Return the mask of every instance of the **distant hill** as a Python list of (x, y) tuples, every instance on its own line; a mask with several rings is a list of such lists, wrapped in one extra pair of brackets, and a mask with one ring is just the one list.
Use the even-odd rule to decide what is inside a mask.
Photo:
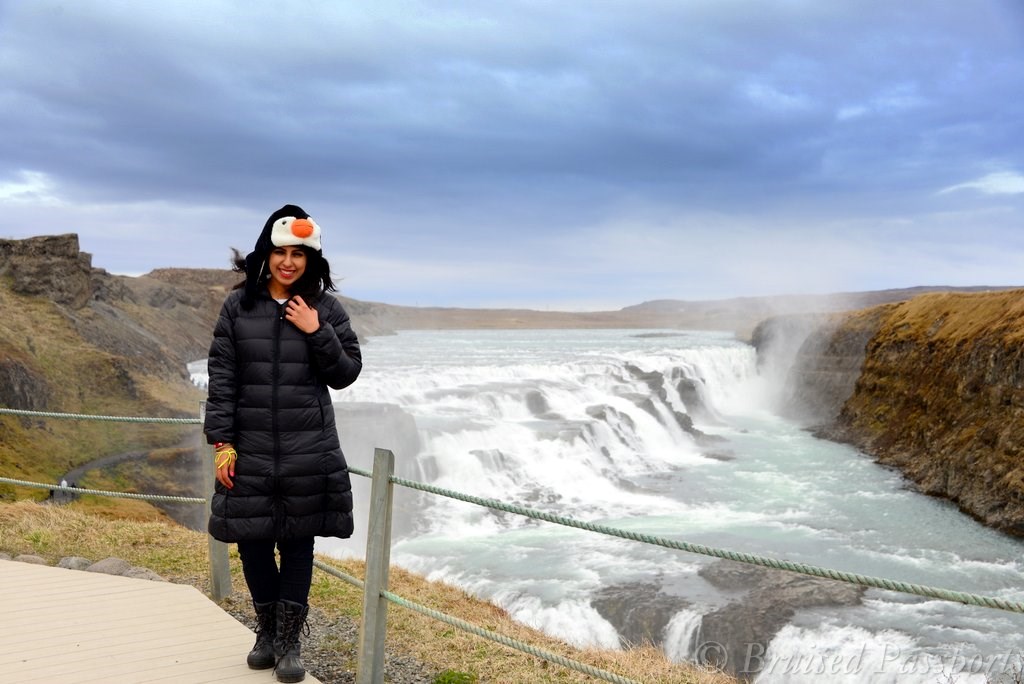
[[(668, 299), (651, 301), (611, 311), (577, 312), (544, 311), (527, 309), (483, 309), (448, 307), (413, 307), (351, 299), (343, 295), (339, 296), (346, 308), (361, 339), (391, 334), (401, 330), (611, 328), (657, 328), (732, 331), (745, 340), (757, 324), (767, 318), (782, 314), (827, 313), (859, 309), (886, 303), (904, 301), (924, 293), (939, 292), (978, 292), (1014, 289), (1010, 286), (982, 286), (972, 287), (922, 286), (911, 288), (834, 294), (736, 298), (719, 300), (693, 301)], [(223, 297), (241, 277), (229, 270), (167, 268), (155, 270), (138, 278), (120, 277), (134, 289), (145, 288), (145, 282), (156, 281), (183, 291), (191, 302), (203, 300), (209, 309), (202, 314), (212, 324)], [(209, 330), (199, 330), (207, 337)]]
[(905, 301), (926, 293), (947, 292), (990, 292), (1014, 289), (1019, 286), (977, 286), (971, 287), (920, 286), (909, 288), (811, 295), (789, 295), (758, 297), (746, 297), (709, 301), (691, 301), (667, 299), (650, 301), (624, 308), (619, 312), (622, 316), (660, 322), (659, 327), (674, 327), (733, 331), (746, 340), (757, 323), (773, 316), (812, 313), (826, 313), (857, 310), (882, 304)]
[(390, 334), (400, 330), (491, 329), (624, 328), (657, 328), (703, 330), (722, 330), (736, 333), (742, 339), (748, 339), (757, 324), (766, 318), (784, 314), (827, 313), (852, 310), (910, 299), (921, 294), (937, 292), (983, 292), (1009, 290), (1017, 286), (986, 286), (968, 287), (923, 286), (911, 288), (851, 293), (750, 297), (706, 301), (656, 300), (611, 311), (579, 312), (542, 311), (525, 309), (485, 309), (430, 307), (411, 307), (355, 300), (341, 296), (360, 336)]

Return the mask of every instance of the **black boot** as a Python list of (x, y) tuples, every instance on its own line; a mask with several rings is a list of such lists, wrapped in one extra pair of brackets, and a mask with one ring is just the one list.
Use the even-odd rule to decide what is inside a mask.
[(276, 634), (276, 603), (257, 603), (253, 602), (256, 615), (256, 641), (246, 660), (249, 668), (260, 670), (274, 667), (276, 661), (273, 642)]
[(300, 657), (300, 635), (304, 628), (308, 634), (306, 619), (308, 612), (308, 606), (285, 600), (277, 602), (277, 630), (274, 642), (274, 649), (278, 657), (275, 671), (278, 681), (291, 683), (303, 681), (305, 674), (305, 670)]

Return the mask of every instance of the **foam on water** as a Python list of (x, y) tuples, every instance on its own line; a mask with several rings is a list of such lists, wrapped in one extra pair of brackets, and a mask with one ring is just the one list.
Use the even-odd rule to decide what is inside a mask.
[(755, 681), (761, 684), (780, 682), (807, 684), (824, 681), (857, 684), (891, 683), (930, 684), (947, 681), (981, 683), (988, 681), (987, 676), (995, 677), (1013, 672), (1014, 657), (979, 657), (974, 650), (963, 644), (952, 644), (952, 648), (933, 649), (904, 632), (891, 630), (871, 631), (861, 628), (827, 622), (818, 627), (806, 628), (788, 625), (779, 632), (763, 654), (752, 655), (749, 661), (750, 669), (760, 671)]
[(528, 626), (556, 637), (576, 647), (593, 647), (615, 649), (619, 647), (619, 637), (613, 626), (609, 623), (585, 600), (566, 600), (550, 606), (535, 596), (518, 592), (504, 591), (496, 594), (493, 599), (505, 608), (514, 619)]

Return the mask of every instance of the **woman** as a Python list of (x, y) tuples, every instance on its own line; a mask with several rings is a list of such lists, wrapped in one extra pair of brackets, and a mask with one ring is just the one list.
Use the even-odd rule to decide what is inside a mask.
[[(279, 682), (298, 682), (304, 678), (299, 639), (308, 609), (315, 535), (348, 538), (353, 531), (351, 487), (346, 463), (340, 447), (328, 388), (340, 389), (354, 382), (362, 369), (359, 345), (342, 305), (327, 292), (335, 291), (328, 264), (322, 255), (320, 227), (299, 206), (287, 205), (270, 215), (252, 252), (243, 259), (235, 251), (235, 269), (246, 277), (226, 298), (216, 324), (209, 354), (209, 388), (204, 429), (208, 441), (215, 446), (217, 477), (209, 526), (210, 535), (222, 541), (237, 543), (244, 574), (256, 610), (257, 640), (246, 661), (252, 669), (274, 668)], [(275, 545), (280, 555), (280, 567), (275, 560)]]

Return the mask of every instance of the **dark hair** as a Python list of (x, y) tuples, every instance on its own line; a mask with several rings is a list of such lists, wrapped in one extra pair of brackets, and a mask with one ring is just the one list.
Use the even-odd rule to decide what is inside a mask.
[[(307, 260), (305, 271), (289, 290), (290, 295), (302, 297), (307, 303), (313, 303), (325, 292), (335, 292), (336, 288), (330, 275), (330, 267), (328, 262), (323, 256), (322, 252), (315, 250), (304, 245), (297, 246), (305, 253)], [(245, 258), (236, 248), (232, 248), (233, 255), (231, 260), (233, 272), (245, 274), (246, 270)], [(264, 269), (261, 279), (260, 286), (270, 278), (269, 269)], [(245, 287), (246, 280), (242, 280), (232, 288), (239, 289)]]

